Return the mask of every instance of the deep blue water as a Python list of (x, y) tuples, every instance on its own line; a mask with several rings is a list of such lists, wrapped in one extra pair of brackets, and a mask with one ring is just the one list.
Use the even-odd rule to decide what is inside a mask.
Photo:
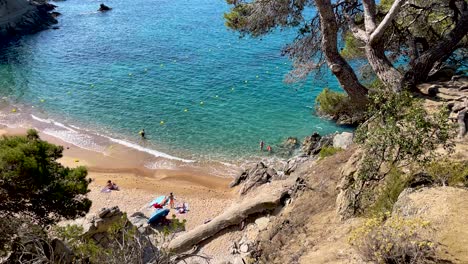
[(323, 134), (343, 130), (313, 114), (314, 98), (324, 86), (338, 87), (336, 80), (329, 75), (323, 76), (321, 81), (311, 79), (302, 84), (288, 85), (283, 82), (284, 75), (291, 69), (289, 61), (280, 55), (282, 47), (293, 39), (295, 31), (279, 31), (261, 39), (241, 38), (224, 26), (223, 13), (229, 9), (223, 0), (108, 0), (104, 2), (114, 9), (104, 14), (95, 12), (102, 1), (86, 0), (68, 0), (56, 3), (61, 14), (58, 30), (49, 30), (25, 37), (0, 49), (0, 95), (15, 103), (31, 105), (44, 116), (66, 123), (89, 128), (95, 132), (138, 143), (138, 131), (145, 127), (149, 140), (144, 146), (186, 158), (200, 158), (245, 157), (258, 154), (257, 147), (260, 139), (274, 146), (289, 136), (303, 137), (317, 131)]

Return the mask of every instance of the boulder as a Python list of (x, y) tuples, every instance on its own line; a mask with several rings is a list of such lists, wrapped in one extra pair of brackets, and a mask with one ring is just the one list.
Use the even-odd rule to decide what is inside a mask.
[(346, 149), (353, 143), (353, 140), (354, 134), (349, 132), (343, 132), (343, 133), (335, 135), (333, 139), (333, 147), (337, 148)]
[(272, 181), (273, 180), (277, 180), (282, 178), (275, 169), (266, 166), (262, 161), (249, 168), (240, 173), (229, 185), (231, 188), (244, 183), (239, 193), (242, 195), (259, 186)]
[(297, 169), (299, 165), (303, 163), (308, 160), (309, 160), (310, 157), (304, 154), (305, 155), (300, 155), (292, 158), (288, 160), (284, 168), (284, 173), (287, 177), (289, 175)]
[(309, 155), (317, 155), (323, 147), (329, 146), (333, 144), (333, 142), (334, 134), (327, 135), (322, 137), (318, 133), (314, 132), (312, 135), (305, 138), (302, 144), (301, 150), (306, 154)]
[(106, 233), (110, 226), (111, 226), (122, 219), (123, 214), (117, 206), (110, 208), (104, 208), (100, 210), (97, 214), (89, 219), (86, 219), (83, 225), (83, 236), (88, 237), (92, 237), (98, 233)]
[(54, 255), (54, 259), (61, 260), (62, 263), (72, 263), (74, 258), (74, 254), (72, 250), (61, 240), (57, 238), (53, 238), (55, 239), (52, 239), (51, 244), (50, 244), (53, 250)]
[(97, 10), (100, 12), (104, 12), (112, 10), (110, 9), (113, 9), (108, 6), (104, 4), (100, 4), (100, 8)]
[(270, 218), (268, 217), (260, 217), (255, 220), (255, 223), (259, 231), (263, 231), (263, 230), (267, 229), (268, 226), (270, 222)]

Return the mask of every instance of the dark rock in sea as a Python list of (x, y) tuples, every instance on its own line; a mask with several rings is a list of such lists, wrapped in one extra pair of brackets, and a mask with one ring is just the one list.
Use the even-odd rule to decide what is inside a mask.
[(51, 12), (50, 14), (55, 18), (56, 18), (62, 14), (58, 12)]
[(57, 21), (49, 11), (53, 10), (56, 7), (44, 1), (40, 2), (38, 1), (16, 0), (0, 0), (0, 39), (6, 41), (10, 38), (33, 33), (45, 29), (51, 25), (57, 23)]
[(61, 29), (57, 26), (52, 27), (53, 30), (56, 30)]
[(109, 8), (111, 7), (104, 5), (106, 4), (100, 4), (100, 8), (97, 10), (100, 12), (104, 12), (109, 11), (113, 8)]

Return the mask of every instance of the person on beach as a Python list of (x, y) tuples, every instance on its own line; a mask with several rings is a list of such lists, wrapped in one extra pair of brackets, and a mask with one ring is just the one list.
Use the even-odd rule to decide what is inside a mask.
[(267, 150), (270, 154), (272, 151), (272, 149), (270, 145), (267, 146)]
[(171, 192), (169, 196), (169, 204), (171, 209), (175, 208), (174, 207), (174, 200), (176, 200), (172, 192)]
[(142, 139), (145, 139), (145, 131), (143, 128), (139, 133)]
[(114, 182), (113, 184), (111, 180), (108, 180), (106, 185), (105, 188), (107, 188), (109, 190), (117, 190), (118, 192), (119, 188)]
[(260, 150), (263, 151), (264, 146), (264, 142), (262, 139), (260, 142)]

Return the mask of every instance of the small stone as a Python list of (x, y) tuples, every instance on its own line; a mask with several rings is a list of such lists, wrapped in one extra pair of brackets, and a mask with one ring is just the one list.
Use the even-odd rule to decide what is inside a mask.
[(243, 253), (245, 253), (249, 252), (249, 248), (248, 244), (242, 244), (240, 247), (240, 251)]
[(256, 224), (258, 229), (260, 230), (258, 231), (262, 231), (266, 229), (267, 229), (268, 225), (270, 221), (271, 220), (267, 217), (261, 217), (255, 220), (255, 224)]

